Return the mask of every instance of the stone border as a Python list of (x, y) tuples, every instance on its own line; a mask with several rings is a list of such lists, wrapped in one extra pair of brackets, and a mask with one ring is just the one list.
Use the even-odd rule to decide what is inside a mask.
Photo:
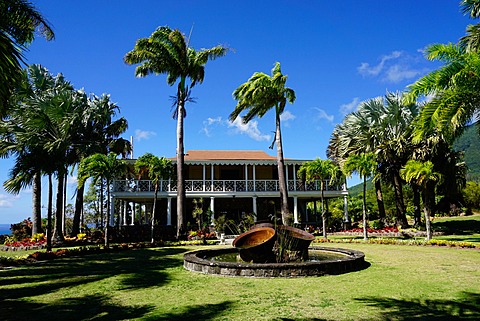
[(365, 268), (369, 265), (365, 261), (365, 256), (363, 252), (348, 249), (336, 248), (318, 247), (314, 246), (309, 248), (309, 250), (318, 250), (345, 254), (345, 258), (318, 262), (275, 263), (248, 263), (226, 262), (212, 262), (205, 258), (223, 254), (238, 252), (237, 248), (208, 249), (189, 252), (184, 255), (184, 266), (187, 270), (200, 273), (216, 275), (266, 278), (275, 277), (288, 277), (286, 278), (298, 277), (332, 275), (341, 274), (360, 270)]

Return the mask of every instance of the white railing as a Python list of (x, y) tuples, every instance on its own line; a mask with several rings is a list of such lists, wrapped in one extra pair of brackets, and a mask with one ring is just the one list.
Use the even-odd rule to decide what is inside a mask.
[[(271, 192), (279, 191), (279, 187), (278, 180), (213, 180), (185, 180), (185, 188), (186, 192), (210, 192), (214, 193), (219, 192)], [(115, 180), (113, 186), (113, 192), (154, 192), (155, 186), (151, 180)], [(287, 185), (289, 191), (321, 191), (321, 185), (319, 180), (309, 183), (298, 180), (288, 180)], [(159, 181), (158, 192), (177, 192), (176, 181)], [(334, 185), (330, 185), (326, 180), (324, 187), (326, 191), (339, 191), (343, 190), (343, 186), (338, 184)]]

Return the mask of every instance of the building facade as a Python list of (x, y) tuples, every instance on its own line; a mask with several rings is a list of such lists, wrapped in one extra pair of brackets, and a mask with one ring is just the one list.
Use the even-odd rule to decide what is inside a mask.
[[(263, 221), (270, 220), (280, 209), (277, 163), (276, 157), (271, 156), (262, 151), (244, 151), (192, 150), (185, 153), (186, 219), (192, 222), (192, 212), (194, 208), (194, 201), (202, 200), (202, 205), (204, 210), (210, 209), (215, 218), (221, 215), (226, 215), (228, 219), (239, 220), (246, 213), (253, 213), (257, 221)], [(145, 224), (153, 208), (154, 192), (154, 186), (149, 179), (124, 179), (114, 181), (112, 196), (120, 206), (116, 206), (112, 217), (117, 217), (121, 225)], [(294, 218), (294, 223), (301, 224), (308, 224), (317, 221), (316, 213), (307, 210), (307, 203), (319, 200), (321, 193), (320, 181), (307, 183), (297, 177), (297, 172), (301, 165), (309, 160), (285, 159), (289, 206)], [(159, 225), (176, 225), (176, 181), (172, 179), (160, 182), (157, 203), (157, 216)], [(347, 215), (346, 200), (348, 193), (345, 184), (330, 185), (326, 181), (324, 193), (325, 199), (342, 197), (345, 201), (345, 215)], [(142, 214), (146, 218), (143, 223)]]

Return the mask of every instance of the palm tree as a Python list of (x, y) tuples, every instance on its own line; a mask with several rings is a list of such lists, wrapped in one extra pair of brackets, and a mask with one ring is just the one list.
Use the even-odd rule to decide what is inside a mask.
[(367, 178), (373, 176), (376, 171), (377, 165), (374, 153), (363, 153), (365, 154), (356, 155), (354, 154), (348, 157), (346, 161), (344, 162), (342, 170), (347, 176), (351, 176), (355, 171), (363, 180), (363, 224), (364, 240), (368, 239), (367, 228), (367, 215), (366, 192), (366, 188)]
[(22, 52), (33, 40), (37, 31), (48, 40), (54, 39), (54, 35), (53, 31), (49, 24), (28, 0), (4, 0), (0, 2), (0, 71), (1, 69), (0, 78), (0, 118), (3, 118), (7, 113), (7, 100), (18, 83), (21, 79), (21, 62), (23, 62), (23, 56)]
[(98, 153), (87, 157), (82, 160), (79, 166), (78, 175), (79, 184), (83, 185), (88, 178), (92, 178), (94, 184), (104, 181), (107, 189), (107, 208), (105, 230), (105, 246), (109, 247), (109, 239), (110, 209), (110, 185), (114, 178), (127, 172), (127, 165), (123, 160), (117, 159), (117, 155), (111, 152), (107, 155)]
[(427, 240), (432, 239), (432, 233), (430, 221), (432, 214), (432, 207), (430, 194), (435, 188), (435, 184), (441, 179), (441, 175), (437, 172), (434, 171), (434, 165), (431, 161), (422, 162), (415, 160), (409, 160), (400, 172), (402, 176), (407, 182), (416, 184), (422, 188), (423, 194), (423, 201), (425, 218), (427, 235)]
[(386, 97), (379, 97), (367, 100), (359, 104), (357, 111), (347, 115), (341, 124), (337, 125), (331, 137), (327, 151), (330, 158), (335, 159), (342, 167), (344, 161), (351, 155), (360, 155), (364, 153), (374, 152), (378, 163), (375, 182), (377, 201), (380, 217), (385, 219), (385, 213), (380, 183), (381, 179), (391, 182), (395, 192), (396, 216), (396, 223), (405, 228), (408, 224), (406, 218), (402, 187), (402, 182), (399, 175), (399, 170), (409, 158), (415, 146), (411, 141), (414, 120), (418, 112), (418, 106), (414, 104), (404, 104), (400, 93), (387, 93)]
[[(33, 224), (32, 233), (41, 233), (41, 210), (40, 206), (41, 190), (39, 179), (44, 168), (56, 163), (52, 153), (46, 153), (45, 148), (47, 136), (45, 132), (45, 126), (52, 123), (48, 116), (38, 106), (42, 104), (47, 107), (44, 102), (59, 94), (73, 90), (72, 86), (60, 75), (54, 76), (49, 73), (47, 69), (39, 65), (30, 65), (22, 74), (22, 80), (16, 88), (11, 98), (10, 117), (0, 124), (0, 138), (0, 157), (16, 156), (17, 160), (16, 168), (12, 170), (12, 179), (7, 182), (9, 191), (17, 193), (24, 187), (32, 185), (33, 211)], [(31, 161), (26, 160), (33, 157)]]
[(173, 174), (173, 165), (171, 161), (163, 157), (160, 158), (150, 153), (146, 153), (137, 159), (135, 163), (135, 169), (136, 173), (140, 176), (139, 179), (146, 173), (152, 181), (154, 185), (154, 197), (152, 214), (151, 221), (151, 243), (154, 243), (154, 229), (156, 222), (156, 216), (157, 208), (156, 210), (157, 197), (161, 181), (171, 178)]
[(298, 177), (305, 180), (307, 182), (313, 182), (319, 179), (321, 192), (322, 220), (323, 236), (325, 239), (327, 238), (326, 227), (327, 214), (325, 209), (324, 194), (325, 188), (325, 184), (328, 180), (329, 184), (333, 184), (334, 182), (339, 181), (339, 177), (341, 173), (339, 166), (331, 160), (322, 160), (318, 158), (312, 161), (305, 162), (299, 169), (297, 173)]
[[(83, 125), (82, 131), (78, 138), (78, 142), (75, 145), (78, 157), (76, 161), (79, 162), (84, 158), (97, 153), (101, 153), (107, 155), (110, 151), (118, 155), (122, 154), (125, 158), (127, 153), (131, 151), (131, 145), (129, 141), (119, 137), (119, 135), (125, 132), (128, 127), (127, 120), (123, 117), (113, 121), (113, 118), (119, 110), (118, 106), (110, 100), (110, 96), (105, 94), (100, 97), (95, 95), (85, 96), (85, 107), (83, 119), (81, 121)], [(75, 206), (71, 235), (76, 236), (80, 231), (80, 218), (83, 208), (84, 185), (77, 187)]]
[(463, 46), (452, 44), (436, 44), (427, 48), (426, 52), (428, 60), (438, 60), (445, 63), (442, 67), (430, 73), (408, 86), (408, 93), (405, 98), (412, 102), (421, 96), (432, 96), (433, 98), (422, 108), (416, 130), (416, 139), (419, 140), (437, 131), (448, 137), (455, 137), (461, 134), (465, 127), (479, 110), (480, 102), (480, 54), (476, 52), (467, 52)]
[[(185, 103), (190, 100), (189, 94), (191, 89), (198, 83), (203, 83), (205, 72), (205, 66), (208, 61), (224, 56), (228, 50), (226, 47), (219, 45), (215, 47), (198, 51), (187, 46), (189, 41), (178, 29), (173, 30), (166, 26), (156, 29), (149, 38), (144, 38), (138, 39), (133, 50), (127, 53), (124, 58), (124, 61), (129, 64), (141, 64), (136, 67), (135, 74), (138, 77), (144, 77), (151, 74), (167, 74), (167, 83), (171, 86), (178, 82), (175, 104), (176, 108), (173, 115), (177, 120), (177, 238), (183, 229), (185, 221), (185, 209), (184, 162), (184, 131), (183, 127), (186, 114)], [(190, 80), (190, 85), (187, 84), (187, 80)]]
[[(230, 121), (234, 121), (242, 112), (248, 111), (242, 119), (243, 123), (247, 123), (256, 117), (262, 118), (270, 109), (275, 108), (275, 120), (276, 128), (274, 141), (277, 147), (277, 164), (281, 205), (282, 221), (284, 225), (290, 225), (292, 220), (292, 215), (288, 208), (288, 191), (286, 183), (285, 167), (284, 162), (281, 129), (281, 122), (280, 117), (284, 111), (287, 101), (292, 104), (295, 100), (295, 93), (291, 88), (285, 87), (287, 76), (282, 74), (279, 62), (276, 62), (272, 70), (272, 76), (259, 72), (254, 73), (249, 80), (241, 85), (234, 91), (233, 96), (238, 102), (234, 110), (229, 116)], [(273, 148), (273, 144), (269, 148)]]

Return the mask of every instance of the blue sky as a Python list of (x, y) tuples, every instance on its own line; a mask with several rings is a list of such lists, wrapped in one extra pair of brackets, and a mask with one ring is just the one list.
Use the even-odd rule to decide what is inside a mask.
[[(269, 74), (276, 60), (281, 63), (283, 73), (288, 75), (287, 86), (295, 90), (297, 98), (293, 105), (288, 105), (283, 117), (282, 130), (285, 157), (297, 159), (325, 158), (325, 152), (333, 127), (361, 101), (383, 95), (388, 91), (403, 91), (407, 85), (439, 66), (423, 58), (422, 50), (429, 44), (455, 42), (464, 35), (466, 26), (475, 22), (460, 14), (459, 1), (445, 0), (392, 1), (388, 0), (304, 1), (214, 1), (92, 0), (76, 1), (51, 0), (32, 2), (53, 26), (57, 38), (50, 42), (38, 37), (26, 53), (28, 63), (41, 64), (54, 74), (61, 73), (78, 88), (98, 95), (108, 93), (130, 125), (123, 138), (133, 137), (135, 158), (149, 151), (159, 156), (173, 157), (175, 153), (176, 122), (171, 117), (171, 95), (175, 95), (175, 87), (168, 87), (164, 75), (135, 78), (134, 67), (123, 63), (123, 55), (132, 49), (138, 38), (147, 37), (159, 26), (169, 25), (191, 35), (190, 46), (196, 49), (208, 48), (221, 44), (233, 49), (227, 55), (207, 64), (204, 83), (191, 90), (197, 102), (187, 105), (185, 124), (185, 149), (260, 150), (275, 155), (269, 148), (275, 127), (273, 112), (253, 121), (247, 126), (228, 121), (228, 116), (236, 105), (231, 93), (257, 71)], [(16, 223), (31, 215), (31, 190), (26, 190), (17, 195), (9, 195), (0, 186), (0, 223)], [(0, 183), (6, 180), (12, 161), (0, 159)], [(73, 203), (75, 180), (73, 176), (68, 188), (69, 202)], [(354, 177), (349, 184), (359, 182)]]

